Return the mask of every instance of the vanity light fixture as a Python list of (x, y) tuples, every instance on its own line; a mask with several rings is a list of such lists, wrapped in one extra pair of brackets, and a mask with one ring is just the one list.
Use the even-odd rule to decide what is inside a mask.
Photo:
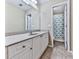
[(35, 4), (37, 4), (37, 0), (30, 0)]
[(29, 4), (29, 1), (27, 0), (23, 0), (24, 3)]
[(36, 9), (38, 9), (37, 5), (35, 4), (37, 4), (37, 0), (22, 0), (23, 2), (31, 6)]
[(33, 4), (37, 4), (37, 0), (23, 0), (23, 2), (27, 3), (25, 4), (30, 4), (31, 1)]

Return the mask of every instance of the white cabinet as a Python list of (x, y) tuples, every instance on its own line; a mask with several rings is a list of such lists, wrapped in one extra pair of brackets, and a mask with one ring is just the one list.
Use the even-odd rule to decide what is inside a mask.
[[(40, 54), (42, 54), (48, 45), (48, 33), (40, 35), (40, 40), (41, 50), (40, 48), (41, 52)], [(42, 40), (41, 41), (41, 39), (42, 39)]]
[(28, 40), (27, 40), (16, 44), (8, 47), (8, 59), (32, 59), (32, 39)]
[(48, 44), (48, 33), (44, 33), (39, 35), (35, 37), (34, 37), (31, 39), (26, 40), (15, 44), (11, 45), (7, 47), (6, 48), (6, 52), (7, 50), (6, 55), (7, 53), (6, 59), (39, 59), (41, 55), (42, 55), (46, 48)]
[(43, 53), (47, 47), (48, 45), (48, 33), (44, 33), (46, 34), (43, 34), (39, 36), (34, 38), (33, 41), (33, 59), (39, 59), (40, 57)]
[(43, 39), (41, 40), (40, 41), (41, 49), (39, 50), (41, 50), (40, 54), (42, 54), (44, 49), (44, 43), (45, 45), (43, 35), (40, 35), (40, 39)]
[(43, 39), (44, 43), (43, 41), (44, 45), (43, 48), (44, 46), (44, 51), (48, 44), (48, 33), (47, 33), (43, 35)]
[(39, 36), (34, 38), (33, 39), (33, 59), (39, 59), (40, 55), (40, 37)]

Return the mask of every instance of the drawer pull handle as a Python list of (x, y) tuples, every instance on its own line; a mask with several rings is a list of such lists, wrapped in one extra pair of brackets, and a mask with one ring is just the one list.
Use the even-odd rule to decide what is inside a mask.
[(31, 50), (33, 49), (31, 48), (30, 48)]
[(25, 48), (25, 46), (21, 46), (24, 48)]
[(43, 37), (43, 35), (40, 35), (40, 37)]

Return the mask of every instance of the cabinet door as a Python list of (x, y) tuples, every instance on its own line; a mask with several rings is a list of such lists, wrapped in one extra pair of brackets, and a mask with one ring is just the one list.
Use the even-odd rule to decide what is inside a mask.
[(46, 48), (48, 44), (48, 34), (46, 33), (47, 34), (40, 35), (40, 40), (41, 50), (40, 48), (41, 51), (41, 55), (43, 53)]
[(40, 36), (40, 43), (41, 49), (40, 47), (41, 53), (40, 53), (42, 56), (42, 52), (43, 53), (45, 48), (45, 44), (46, 42), (44, 40), (44, 36), (43, 38), (44, 35), (45, 34), (41, 35)]
[(39, 36), (33, 39), (33, 59), (39, 59), (40, 55), (40, 41)]
[(11, 58), (9, 59), (32, 59), (32, 50), (30, 49), (26, 50), (28, 51), (24, 50), (24, 51), (19, 53)]
[(48, 33), (46, 33), (43, 37), (44, 43), (45, 43), (44, 46), (44, 50), (48, 45)]

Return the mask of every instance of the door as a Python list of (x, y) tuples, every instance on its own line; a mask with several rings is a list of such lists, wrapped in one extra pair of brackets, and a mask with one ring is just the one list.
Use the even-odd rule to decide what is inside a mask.
[(65, 5), (64, 14), (64, 39), (65, 49), (67, 49), (67, 5)]

